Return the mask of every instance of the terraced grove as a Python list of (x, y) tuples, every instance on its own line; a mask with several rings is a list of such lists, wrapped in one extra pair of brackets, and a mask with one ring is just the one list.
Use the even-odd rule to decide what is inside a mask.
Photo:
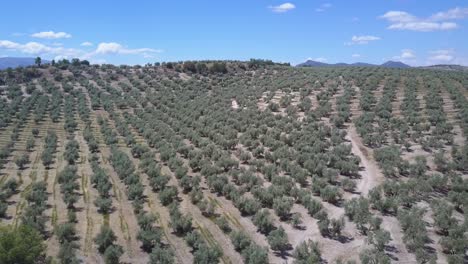
[(463, 72), (369, 67), (325, 68), (299, 68), (254, 62), (187, 62), (140, 66), (87, 65), (63, 60), (54, 65), (0, 71), (0, 213), (2, 226), (12, 229), (28, 226), (40, 235), (46, 248), (37, 261), (56, 263), (387, 263), (466, 263), (468, 244), (468, 74)]

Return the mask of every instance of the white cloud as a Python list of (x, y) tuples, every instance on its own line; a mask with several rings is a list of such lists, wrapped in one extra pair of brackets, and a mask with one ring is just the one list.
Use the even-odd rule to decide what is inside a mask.
[(352, 54), (351, 56), (354, 58), (359, 58), (362, 56), (359, 54)]
[(97, 54), (138, 54), (147, 55), (153, 53), (159, 53), (163, 51), (159, 50), (148, 48), (130, 49), (124, 48), (121, 44), (113, 42), (106, 43), (104, 42), (99, 44), (95, 52)]
[(308, 61), (313, 61), (320, 62), (324, 63), (328, 61), (326, 58), (322, 57), (312, 58), (313, 57), (309, 57), (305, 60)]
[(278, 13), (283, 13), (294, 9), (297, 7), (293, 4), (288, 2), (280, 5), (274, 6), (269, 6), (268, 8), (272, 10), (273, 12)]
[(412, 50), (408, 49), (404, 49), (403, 51), (402, 49), (402, 54), (399, 56), (403, 59), (412, 59), (416, 57), (416, 56)]
[(32, 34), (31, 37), (47, 39), (55, 39), (66, 38), (70, 38), (72, 37), (71, 34), (64, 32), (45, 31), (44, 32), (40, 32)]
[(323, 12), (332, 7), (332, 4), (328, 3), (324, 3), (326, 4), (323, 4), (319, 7), (314, 10), (317, 12)]
[(452, 62), (455, 58), (455, 55), (453, 50), (437, 50), (433, 51), (430, 51), (431, 56), (427, 59), (432, 63), (448, 63)]
[(468, 17), (468, 8), (457, 8), (459, 7), (443, 12), (439, 12), (427, 18), (420, 18), (413, 15), (407, 12), (403, 11), (390, 11), (379, 17), (379, 18), (387, 20), (390, 24), (387, 29), (402, 30), (407, 30), (425, 32), (450, 30), (458, 28), (458, 24), (450, 20), (461, 19)]
[(394, 56), (391, 59), (401, 61), (405, 63), (414, 65), (416, 62), (416, 57), (417, 57), (414, 51), (410, 49), (402, 49), (400, 55)]
[(351, 42), (346, 42), (345, 45), (356, 45), (354, 44), (360, 45), (367, 44), (372, 41), (380, 40), (382, 38), (375, 36), (367, 35), (363, 35), (361, 36), (354, 36), (351, 38)]
[(18, 43), (6, 40), (0, 40), (0, 48), (16, 51), (22, 53), (34, 55), (59, 55), (73, 57), (79, 57), (84, 55), (83, 51), (77, 49), (52, 46), (45, 45), (41, 43), (35, 42), (30, 42), (23, 44)]
[(40, 43), (34, 42), (29, 42), (25, 44), (20, 46), (19, 49), (21, 52), (31, 54), (39, 54), (51, 52), (52, 48)]
[(23, 53), (32, 54), (38, 54), (50, 52), (52, 48), (37, 42), (29, 42), (25, 44), (21, 44), (14, 42), (6, 40), (0, 40), (0, 48), (2, 48), (10, 50), (16, 50)]
[(385, 14), (381, 16), (380, 17), (380, 18), (385, 19), (391, 22), (411, 22), (417, 19), (417, 18), (410, 14), (406, 12), (402, 11), (390, 11)]
[(93, 43), (87, 41), (82, 43), (81, 42), (80, 46), (87, 46), (85, 47), (93, 46)]
[(80, 49), (71, 48), (55, 45), (55, 43), (48, 45), (36, 42), (19, 43), (8, 40), (0, 40), (0, 50), (13, 51), (30, 55), (54, 57), (58, 59), (68, 58), (66, 59), (74, 58), (85, 59), (93, 61), (98, 61), (101, 59), (98, 55), (138, 55), (147, 58), (154, 58), (156, 53), (163, 52), (159, 50), (148, 48), (128, 49), (120, 44), (114, 42), (106, 43), (100, 43), (96, 49), (91, 52)]
[(426, 32), (435, 31), (441, 31), (454, 29), (458, 27), (459, 26), (455, 23), (451, 22), (444, 22), (440, 23), (436, 22), (429, 22), (419, 21), (419, 22), (397, 23), (393, 24), (388, 27), (388, 29), (407, 30)]
[(0, 48), (9, 49), (16, 49), (20, 44), (10, 41), (6, 40), (0, 40)]
[(432, 15), (430, 19), (434, 21), (449, 20), (459, 19), (463, 19), (466, 17), (468, 17), (468, 8), (461, 8), (457, 7), (455, 8), (454, 8), (444, 12), (439, 12), (433, 15)]

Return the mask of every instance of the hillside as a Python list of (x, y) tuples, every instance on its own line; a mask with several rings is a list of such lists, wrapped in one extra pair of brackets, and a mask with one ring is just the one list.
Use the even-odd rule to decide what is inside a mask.
[(347, 63), (338, 63), (332, 64), (314, 61), (312, 60), (308, 60), (305, 62), (297, 65), (297, 67), (374, 67), (395, 68), (408, 68), (412, 67), (408, 65), (401, 62), (393, 61), (388, 61), (380, 65), (367, 63), (359, 62), (349, 64)]
[(421, 67), (421, 68), (428, 69), (439, 70), (456, 71), (463, 71), (468, 72), (468, 67), (466, 66), (448, 64), (441, 64), (437, 65), (434, 65)]
[(83, 65), (60, 61), (55, 65), (0, 71), (0, 218), (2, 225), (28, 223), (47, 246), (46, 255), (58, 263), (102, 263), (111, 259), (118, 263), (291, 263), (360, 263), (370, 259), (372, 263), (462, 263), (466, 260), (468, 203), (468, 74), (457, 71), (435, 71), (415, 68), (353, 67), (292, 67), (265, 61), (236, 62), (220, 61), (150, 64), (142, 66)]

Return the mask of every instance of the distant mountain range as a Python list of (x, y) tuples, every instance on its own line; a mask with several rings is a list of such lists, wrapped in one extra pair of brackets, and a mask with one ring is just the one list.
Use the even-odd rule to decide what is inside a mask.
[[(296, 67), (375, 67), (398, 68), (411, 68), (411, 66), (398, 61), (388, 61), (380, 65), (361, 62), (351, 63), (337, 63), (333, 64), (315, 61), (311, 60), (307, 60), (306, 62), (296, 65)], [(22, 67), (30, 66), (35, 64), (35, 58), (31, 57), (0, 57), (0, 70), (5, 69), (11, 67), (11, 68)], [(430, 69), (439, 70), (462, 71), (468, 71), (468, 67), (466, 66), (445, 64), (439, 64), (441, 65), (421, 66), (416, 68)], [(51, 62), (47, 60), (42, 60), (42, 64), (46, 64)]]
[(430, 69), (442, 70), (453, 71), (468, 71), (468, 67), (466, 66), (457, 65), (443, 64), (438, 64), (440, 65), (437, 65), (425, 66), (419, 68)]
[(297, 65), (297, 67), (375, 67), (398, 68), (408, 68), (412, 67), (408, 65), (398, 61), (388, 61), (380, 65), (373, 64), (360, 62), (348, 64), (349, 63), (338, 63), (332, 64), (315, 61), (311, 60), (308, 60), (305, 62)]
[[(11, 68), (22, 67), (30, 66), (35, 64), (35, 58), (29, 57), (3, 57), (1, 58), (0, 59), (0, 70), (5, 69), (11, 67)], [(43, 65), (50, 62), (46, 60), (42, 60)]]

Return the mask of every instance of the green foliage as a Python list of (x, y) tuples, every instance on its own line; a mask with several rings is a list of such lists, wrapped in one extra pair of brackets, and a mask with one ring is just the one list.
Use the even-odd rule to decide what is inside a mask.
[(171, 264), (175, 263), (173, 251), (171, 249), (163, 248), (157, 246), (155, 247), (154, 247), (150, 255), (150, 259), (149, 263), (152, 264)]
[(64, 156), (65, 160), (70, 164), (75, 164), (76, 161), (79, 157), (79, 145), (77, 141), (75, 140), (70, 140), (72, 141), (68, 141), (65, 147), (65, 151)]
[(53, 163), (54, 156), (53, 155), (56, 150), (57, 144), (57, 136), (55, 132), (49, 131), (48, 131), (45, 138), (45, 148), (41, 155), (41, 159), (43, 164), (46, 168), (47, 169), (49, 169), (51, 164)]
[(154, 247), (161, 241), (161, 231), (156, 228), (152, 227), (150, 228), (144, 229), (140, 229), (139, 233), (138, 231), (137, 239), (141, 241), (142, 243), (142, 248), (147, 252), (151, 252)]
[(370, 232), (368, 236), (369, 243), (373, 245), (378, 251), (383, 252), (384, 252), (385, 246), (391, 241), (391, 237), (389, 232), (385, 230), (381, 229), (380, 229), (373, 232)]
[(17, 263), (30, 264), (37, 263), (40, 259), (45, 259), (45, 254), (46, 246), (40, 233), (32, 227), (25, 225), (21, 225), (16, 228), (12, 228), (11, 226), (6, 226), (0, 227), (0, 263), (11, 264)]
[(274, 226), (271, 219), (269, 211), (266, 209), (260, 209), (254, 216), (252, 220), (253, 222), (257, 227), (260, 232), (264, 234), (269, 234), (274, 228)]
[(365, 249), (360, 253), (360, 257), (361, 263), (366, 264), (371, 264), (375, 263), (384, 264), (389, 264), (391, 263), (390, 258), (385, 254), (387, 253), (383, 252), (373, 249)]
[(76, 231), (73, 223), (65, 223), (57, 226), (56, 225), (55, 231), (56, 237), (57, 235), (57, 240), (61, 243), (67, 242), (71, 242), (75, 240), (76, 238)]
[(216, 218), (215, 222), (221, 230), (225, 233), (230, 233), (232, 229), (231, 228), (229, 223), (226, 217), (225, 216), (221, 216)]
[(293, 263), (298, 264), (310, 264), (321, 263), (321, 254), (320, 250), (319, 245), (318, 243), (310, 240), (301, 242), (294, 250), (293, 255), (295, 259)]
[(273, 202), (273, 208), (278, 216), (283, 220), (288, 218), (293, 205), (293, 200), (289, 198), (283, 197), (279, 198), (275, 198)]
[(285, 230), (281, 227), (279, 227), (279, 228), (271, 232), (270, 233), (267, 237), (268, 243), (269, 243), (272, 250), (281, 252), (283, 254), (284, 252), (290, 248), (290, 246)]
[(268, 252), (266, 248), (263, 248), (255, 244), (252, 244), (244, 250), (242, 252), (242, 256), (244, 260), (244, 263), (249, 264), (259, 264), (268, 263)]
[(252, 215), (256, 213), (260, 209), (260, 205), (256, 200), (246, 197), (242, 196), (235, 200), (235, 204), (237, 208), (241, 211), (242, 214), (247, 215)]
[(80, 262), (78, 258), (76, 257), (76, 253), (78, 246), (75, 242), (65, 241), (60, 245), (59, 253), (58, 251), (58, 257), (60, 261), (59, 263), (62, 264), (79, 264)]
[(212, 264), (219, 263), (219, 259), (222, 255), (222, 250), (216, 247), (209, 247), (205, 245), (204, 245), (198, 249), (194, 254), (194, 259), (193, 263), (196, 264)]
[(34, 138), (28, 138), (28, 140), (26, 142), (26, 149), (27, 151), (31, 151), (34, 148), (35, 142)]
[(369, 204), (368, 200), (362, 197), (358, 197), (360, 198), (354, 198), (349, 201), (345, 203), (345, 213), (348, 218), (352, 221), (356, 223), (357, 227), (361, 232), (366, 233), (368, 228), (366, 225), (370, 220), (371, 215), (369, 209)]
[(177, 190), (175, 187), (171, 186), (171, 187), (164, 188), (159, 194), (159, 198), (162, 204), (162, 205), (166, 206), (170, 204), (176, 200), (178, 195)]
[(426, 259), (431, 255), (425, 248), (425, 244), (428, 243), (429, 239), (423, 218), (425, 211), (415, 206), (409, 210), (400, 210), (398, 213), (398, 219), (400, 223), (404, 233), (403, 240), (409, 250), (416, 253), (416, 257), (418, 261), (422, 261)]
[(14, 161), (16, 165), (17, 165), (19, 170), (24, 170), (25, 167), (24, 166), (28, 164), (30, 162), (29, 155), (28, 153), (25, 153), (19, 156), (15, 157)]
[(98, 247), (98, 251), (102, 254), (104, 253), (109, 246), (113, 245), (117, 238), (116, 236), (110, 227), (106, 225), (102, 225), (101, 228), (100, 233), (96, 236), (94, 240)]
[(252, 243), (249, 237), (244, 233), (240, 231), (233, 231), (230, 236), (231, 240), (235, 250), (239, 252), (241, 252), (248, 248), (251, 244)]
[(107, 247), (104, 253), (104, 260), (105, 264), (119, 264), (120, 262), (119, 260), (120, 258), (123, 254), (123, 250), (121, 246), (117, 245), (111, 245)]
[(57, 179), (60, 184), (60, 190), (63, 195), (64, 202), (67, 204), (68, 208), (73, 208), (75, 203), (78, 201), (78, 195), (75, 191), (79, 190), (79, 185), (76, 181), (78, 180), (77, 169), (75, 166), (67, 165), (59, 174)]
[(178, 209), (178, 203), (174, 203), (170, 205), (170, 214), (171, 222), (170, 224), (175, 233), (180, 234), (185, 234), (191, 231), (192, 229), (192, 220), (190, 217), (183, 215), (182, 214)]

